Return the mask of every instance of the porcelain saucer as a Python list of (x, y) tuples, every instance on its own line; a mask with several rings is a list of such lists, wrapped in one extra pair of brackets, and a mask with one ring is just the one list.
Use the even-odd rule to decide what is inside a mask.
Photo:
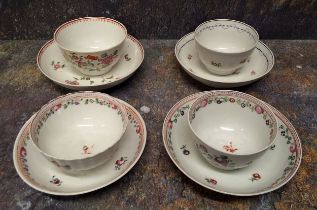
[(40, 50), (37, 57), (37, 63), (39, 68), (44, 75), (51, 80), (56, 83), (66, 88), (74, 90), (100, 90), (109, 88), (119, 84), (123, 82), (129, 78), (138, 68), (141, 64), (144, 58), (144, 50), (140, 42), (136, 39), (130, 35), (128, 35), (124, 45), (124, 51), (123, 56), (115, 66), (113, 66), (112, 70), (106, 74), (98, 76), (86, 76), (75, 70), (68, 64), (57, 45), (57, 43), (53, 40), (48, 41)]
[(203, 159), (197, 150), (192, 140), (190, 130), (187, 121), (187, 113), (193, 101), (203, 93), (198, 93), (190, 96), (183, 99), (173, 106), (167, 115), (164, 122), (162, 134), (165, 147), (170, 157), (174, 163), (184, 174), (197, 183), (204, 187), (221, 193), (242, 196), (248, 196), (262, 194), (275, 190), (286, 184), (295, 174), (301, 162), (302, 153), (300, 140), (294, 128), (284, 115), (273, 107), (271, 107), (278, 121), (278, 132), (275, 143), (267, 150), (263, 156), (256, 160), (249, 166), (245, 168), (232, 171), (221, 170), (211, 166), (208, 162)]
[(138, 161), (145, 147), (147, 134), (145, 124), (140, 114), (131, 106), (124, 102), (120, 101), (125, 107), (127, 111), (128, 121), (127, 129), (119, 144), (119, 148), (115, 153), (111, 160), (103, 165), (75, 176), (66, 174), (54, 164), (49, 161), (36, 150), (29, 137), (29, 129), (31, 121), (34, 116), (26, 122), (20, 131), (16, 139), (13, 152), (14, 165), (20, 177), (31, 187), (42, 192), (55, 195), (78, 195), (96, 190), (106, 186), (116, 181), (125, 175)]
[(217, 75), (210, 73), (207, 69), (199, 59), (195, 44), (194, 33), (193, 32), (186, 35), (180, 39), (177, 43), (175, 47), (175, 53), (176, 57), (183, 68), (190, 76), (206, 85), (213, 87), (220, 88), (229, 88), (241, 86), (249, 84), (258, 80), (262, 78), (270, 72), (273, 67), (274, 63), (274, 57), (271, 51), (263, 42), (259, 41), (255, 49), (249, 58), (244, 65), (233, 74), (224, 76)]

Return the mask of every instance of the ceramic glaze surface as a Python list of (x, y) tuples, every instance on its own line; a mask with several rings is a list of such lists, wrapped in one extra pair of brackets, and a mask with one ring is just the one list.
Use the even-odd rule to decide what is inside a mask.
[(211, 74), (202, 62), (200, 61), (196, 47), (196, 44), (194, 38), (194, 33), (189, 33), (183, 37), (179, 40), (175, 47), (175, 53), (176, 57), (183, 68), (190, 76), (206, 85), (219, 88), (227, 88), (236, 87), (244, 85), (249, 84), (262, 78), (270, 72), (274, 65), (274, 58), (273, 54), (269, 48), (263, 43), (259, 41), (255, 49), (249, 58), (242, 67), (233, 74), (222, 76)]
[(34, 143), (41, 153), (50, 160), (66, 169), (79, 170), (86, 170), (97, 166), (108, 160), (117, 148), (117, 144), (125, 131), (127, 123), (125, 109), (113, 98), (105, 94), (92, 92), (77, 92), (79, 93), (68, 94), (53, 100), (42, 107), (35, 117), (31, 124), (30, 134)]
[(200, 97), (195, 101), (190, 109), (188, 114), (189, 126), (196, 137), (197, 147), (205, 158), (213, 165), (222, 169), (231, 170), (248, 166), (252, 161), (260, 156), (264, 150), (273, 144), (276, 134), (277, 127), (274, 115), (270, 109), (262, 102), (256, 98), (249, 95), (235, 91), (212, 91)]
[[(270, 144), (274, 140), (270, 136), (271, 128), (268, 127), (262, 115), (256, 113), (244, 107), (248, 105), (238, 104), (232, 102), (226, 103), (221, 96), (216, 98), (214, 103), (209, 104), (195, 112), (195, 117), (191, 123), (192, 128), (201, 139), (210, 146), (212, 146), (221, 151), (230, 153), (225, 146), (230, 145), (237, 150), (231, 153), (237, 154), (248, 154), (262, 149)], [(242, 100), (236, 97), (230, 97), (229, 100), (233, 101)], [(196, 104), (203, 103), (203, 99)], [(258, 109), (263, 110), (259, 106)], [(193, 109), (198, 108), (193, 106)]]
[(82, 105), (70, 106), (66, 109), (62, 109), (57, 113), (48, 118), (41, 129), (38, 138), (39, 139), (38, 146), (45, 152), (53, 156), (68, 159), (76, 159), (88, 156), (92, 156), (105, 150), (115, 144), (115, 143), (120, 137), (124, 128), (124, 122), (112, 108), (106, 108), (97, 104), (86, 104), (82, 103)]
[(37, 59), (38, 66), (42, 73), (51, 80), (56, 83), (66, 88), (77, 90), (97, 90), (106, 89), (114, 86), (124, 81), (130, 77), (137, 69), (141, 64), (143, 60), (144, 56), (144, 51), (142, 46), (140, 42), (133, 37), (129, 35), (126, 40), (124, 44), (123, 51), (123, 56), (114, 67), (113, 67), (109, 73), (103, 75), (97, 76), (86, 76), (75, 70), (72, 67), (65, 59), (59, 48), (54, 40), (48, 41), (41, 49), (38, 54)]
[(29, 129), (32, 118), (28, 120), (22, 128), (17, 137), (14, 148), (13, 156), (15, 167), (20, 177), (31, 187), (42, 192), (55, 195), (76, 195), (93, 191), (109, 185), (122, 177), (134, 166), (140, 157), (145, 147), (147, 133), (144, 121), (138, 112), (130, 105), (122, 101), (120, 101), (124, 106), (127, 111), (128, 121), (127, 131), (126, 132), (119, 143), (118, 150), (114, 153), (109, 161), (99, 167), (74, 175), (67, 174), (60, 168), (43, 157), (33, 145), (29, 136)]
[(250, 26), (241, 22), (232, 20), (213, 20), (200, 24), (195, 31), (195, 38), (197, 51), (200, 59), (209, 71), (215, 74), (224, 75), (232, 74), (234, 71), (243, 66), (248, 58), (252, 53), (259, 39), (257, 32)]
[(220, 170), (211, 166), (201, 156), (195, 145), (188, 123), (186, 116), (192, 104), (196, 99), (205, 93), (201, 92), (187, 97), (176, 103), (166, 116), (163, 126), (162, 134), (165, 147), (170, 157), (176, 166), (188, 177), (200, 185), (215, 191), (227, 194), (242, 196), (246, 196), (257, 195), (269, 192), (279, 188), (287, 183), (295, 174), (301, 162), (302, 152), (300, 140), (294, 128), (288, 120), (277, 110), (271, 107), (277, 119), (278, 127), (278, 131), (275, 142), (263, 155), (256, 160), (248, 167), (242, 169), (231, 171)]
[(88, 17), (73, 20), (65, 23), (56, 30), (54, 34), (54, 39), (61, 50), (65, 58), (72, 67), (83, 74), (91, 76), (103, 75), (110, 71), (115, 64), (119, 61), (122, 55), (122, 50), (127, 34), (126, 28), (119, 22), (112, 19), (99, 17), (93, 18)]
[(252, 28), (245, 24), (238, 22), (234, 21), (218, 20), (210, 21), (203, 24), (197, 27), (196, 32), (196, 41), (200, 43), (200, 45), (212, 50), (225, 53), (235, 53), (244, 52), (254, 48), (258, 40), (258, 36), (256, 31)]
[(54, 36), (56, 41), (61, 47), (70, 51), (77, 52), (95, 52), (112, 48), (118, 45), (124, 41), (126, 37), (127, 33), (126, 29), (122, 24), (117, 21), (111, 19), (103, 18), (82, 18), (67, 22), (61, 26), (57, 29)]

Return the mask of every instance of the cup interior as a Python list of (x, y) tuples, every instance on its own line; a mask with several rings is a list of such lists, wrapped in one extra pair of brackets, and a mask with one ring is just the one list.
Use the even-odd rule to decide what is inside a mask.
[(65, 23), (58, 28), (55, 32), (54, 37), (57, 43), (63, 48), (70, 51), (77, 52), (96, 52), (104, 50), (110, 49), (118, 45), (124, 41), (127, 35), (127, 31), (123, 24), (119, 22), (112, 19), (106, 18), (81, 18), (79, 19), (73, 20)]
[(39, 149), (46, 154), (55, 158), (67, 160), (80, 159), (93, 156), (102, 152), (113, 146), (120, 139), (126, 128), (125, 113), (118, 102), (110, 98), (99, 95), (90, 95), (92, 94), (80, 95), (72, 94), (58, 99), (44, 106), (37, 114), (31, 126), (31, 130), (32, 140)]
[(236, 92), (224, 92), (220, 94), (214, 93), (207, 94), (197, 99), (191, 107), (189, 119), (190, 127), (199, 139), (212, 148), (225, 153), (241, 155), (253, 154), (261, 151), (265, 149), (273, 143), (276, 133), (276, 120), (270, 110), (260, 101), (253, 97)]
[(236, 21), (228, 20), (213, 20), (204, 23), (197, 27), (195, 31), (195, 38), (198, 43), (202, 46), (206, 48), (217, 52), (226, 53), (238, 53), (245, 52), (255, 47), (259, 39), (258, 34), (255, 29), (248, 25), (244, 23)]

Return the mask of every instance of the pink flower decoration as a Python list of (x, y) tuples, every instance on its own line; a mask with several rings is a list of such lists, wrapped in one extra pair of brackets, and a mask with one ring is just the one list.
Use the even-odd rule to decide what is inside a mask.
[(218, 182), (214, 179), (211, 179), (209, 180), (211, 184), (216, 185), (217, 183)]
[(136, 128), (136, 133), (139, 134), (141, 129), (139, 125), (137, 125)]
[(27, 155), (27, 152), (25, 148), (23, 147), (21, 147), (20, 154), (23, 158), (24, 157)]
[(173, 122), (170, 120), (169, 119), (167, 126), (169, 129), (172, 129), (173, 125)]
[(204, 107), (207, 105), (208, 101), (209, 100), (205, 99), (201, 102), (201, 106)]
[(291, 145), (289, 149), (291, 153), (295, 153), (297, 149), (296, 145), (292, 146)]
[(260, 106), (256, 106), (255, 109), (256, 113), (258, 114), (262, 114), (264, 111)]
[(61, 108), (62, 104), (58, 104), (54, 106), (53, 110), (56, 111), (57, 111)]

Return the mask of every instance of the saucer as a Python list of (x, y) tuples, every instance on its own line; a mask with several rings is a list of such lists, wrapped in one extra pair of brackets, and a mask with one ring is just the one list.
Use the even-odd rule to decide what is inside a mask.
[(75, 70), (67, 62), (62, 53), (58, 47), (56, 42), (53, 40), (48, 41), (40, 50), (37, 57), (37, 63), (40, 70), (45, 76), (54, 82), (66, 88), (74, 90), (100, 90), (109, 88), (119, 84), (123, 82), (129, 78), (137, 69), (141, 64), (144, 58), (144, 50), (140, 42), (136, 39), (130, 35), (128, 35), (124, 45), (123, 56), (113, 68), (106, 74), (98, 76), (86, 76)]
[(191, 95), (183, 99), (173, 106), (165, 118), (162, 132), (164, 145), (170, 157), (174, 163), (184, 174), (197, 183), (204, 187), (221, 193), (242, 196), (249, 196), (263, 194), (278, 189), (287, 183), (295, 174), (301, 162), (302, 153), (300, 140), (294, 128), (287, 118), (272, 106), (270, 106), (277, 119), (278, 125), (278, 133), (274, 144), (261, 157), (256, 160), (249, 166), (245, 168), (232, 171), (221, 170), (211, 166), (208, 162), (203, 159), (193, 143), (187, 119), (188, 110), (195, 99), (204, 92)]
[(199, 59), (195, 44), (194, 33), (193, 32), (186, 35), (180, 39), (177, 43), (175, 47), (175, 54), (177, 59), (186, 72), (192, 77), (206, 85), (213, 87), (220, 88), (228, 88), (237, 87), (249, 84), (256, 81), (260, 79), (269, 73), (273, 67), (274, 63), (274, 57), (271, 51), (263, 42), (259, 41), (255, 49), (248, 60), (247, 60), (245, 65), (239, 69), (233, 74), (224, 76), (221, 76), (210, 73), (207, 69)]
[(77, 195), (93, 191), (104, 187), (116, 181), (125, 175), (136, 163), (139, 159), (145, 147), (147, 134), (145, 124), (140, 114), (130, 105), (120, 100), (127, 110), (128, 122), (127, 129), (119, 144), (119, 148), (115, 153), (111, 160), (104, 164), (96, 168), (86, 171), (74, 176), (66, 174), (57, 166), (48, 160), (36, 150), (29, 137), (29, 131), (31, 120), (33, 119), (34, 115), (26, 122), (20, 131), (16, 139), (13, 152), (13, 158), (15, 167), (20, 177), (31, 187), (42, 192), (55, 195)]

